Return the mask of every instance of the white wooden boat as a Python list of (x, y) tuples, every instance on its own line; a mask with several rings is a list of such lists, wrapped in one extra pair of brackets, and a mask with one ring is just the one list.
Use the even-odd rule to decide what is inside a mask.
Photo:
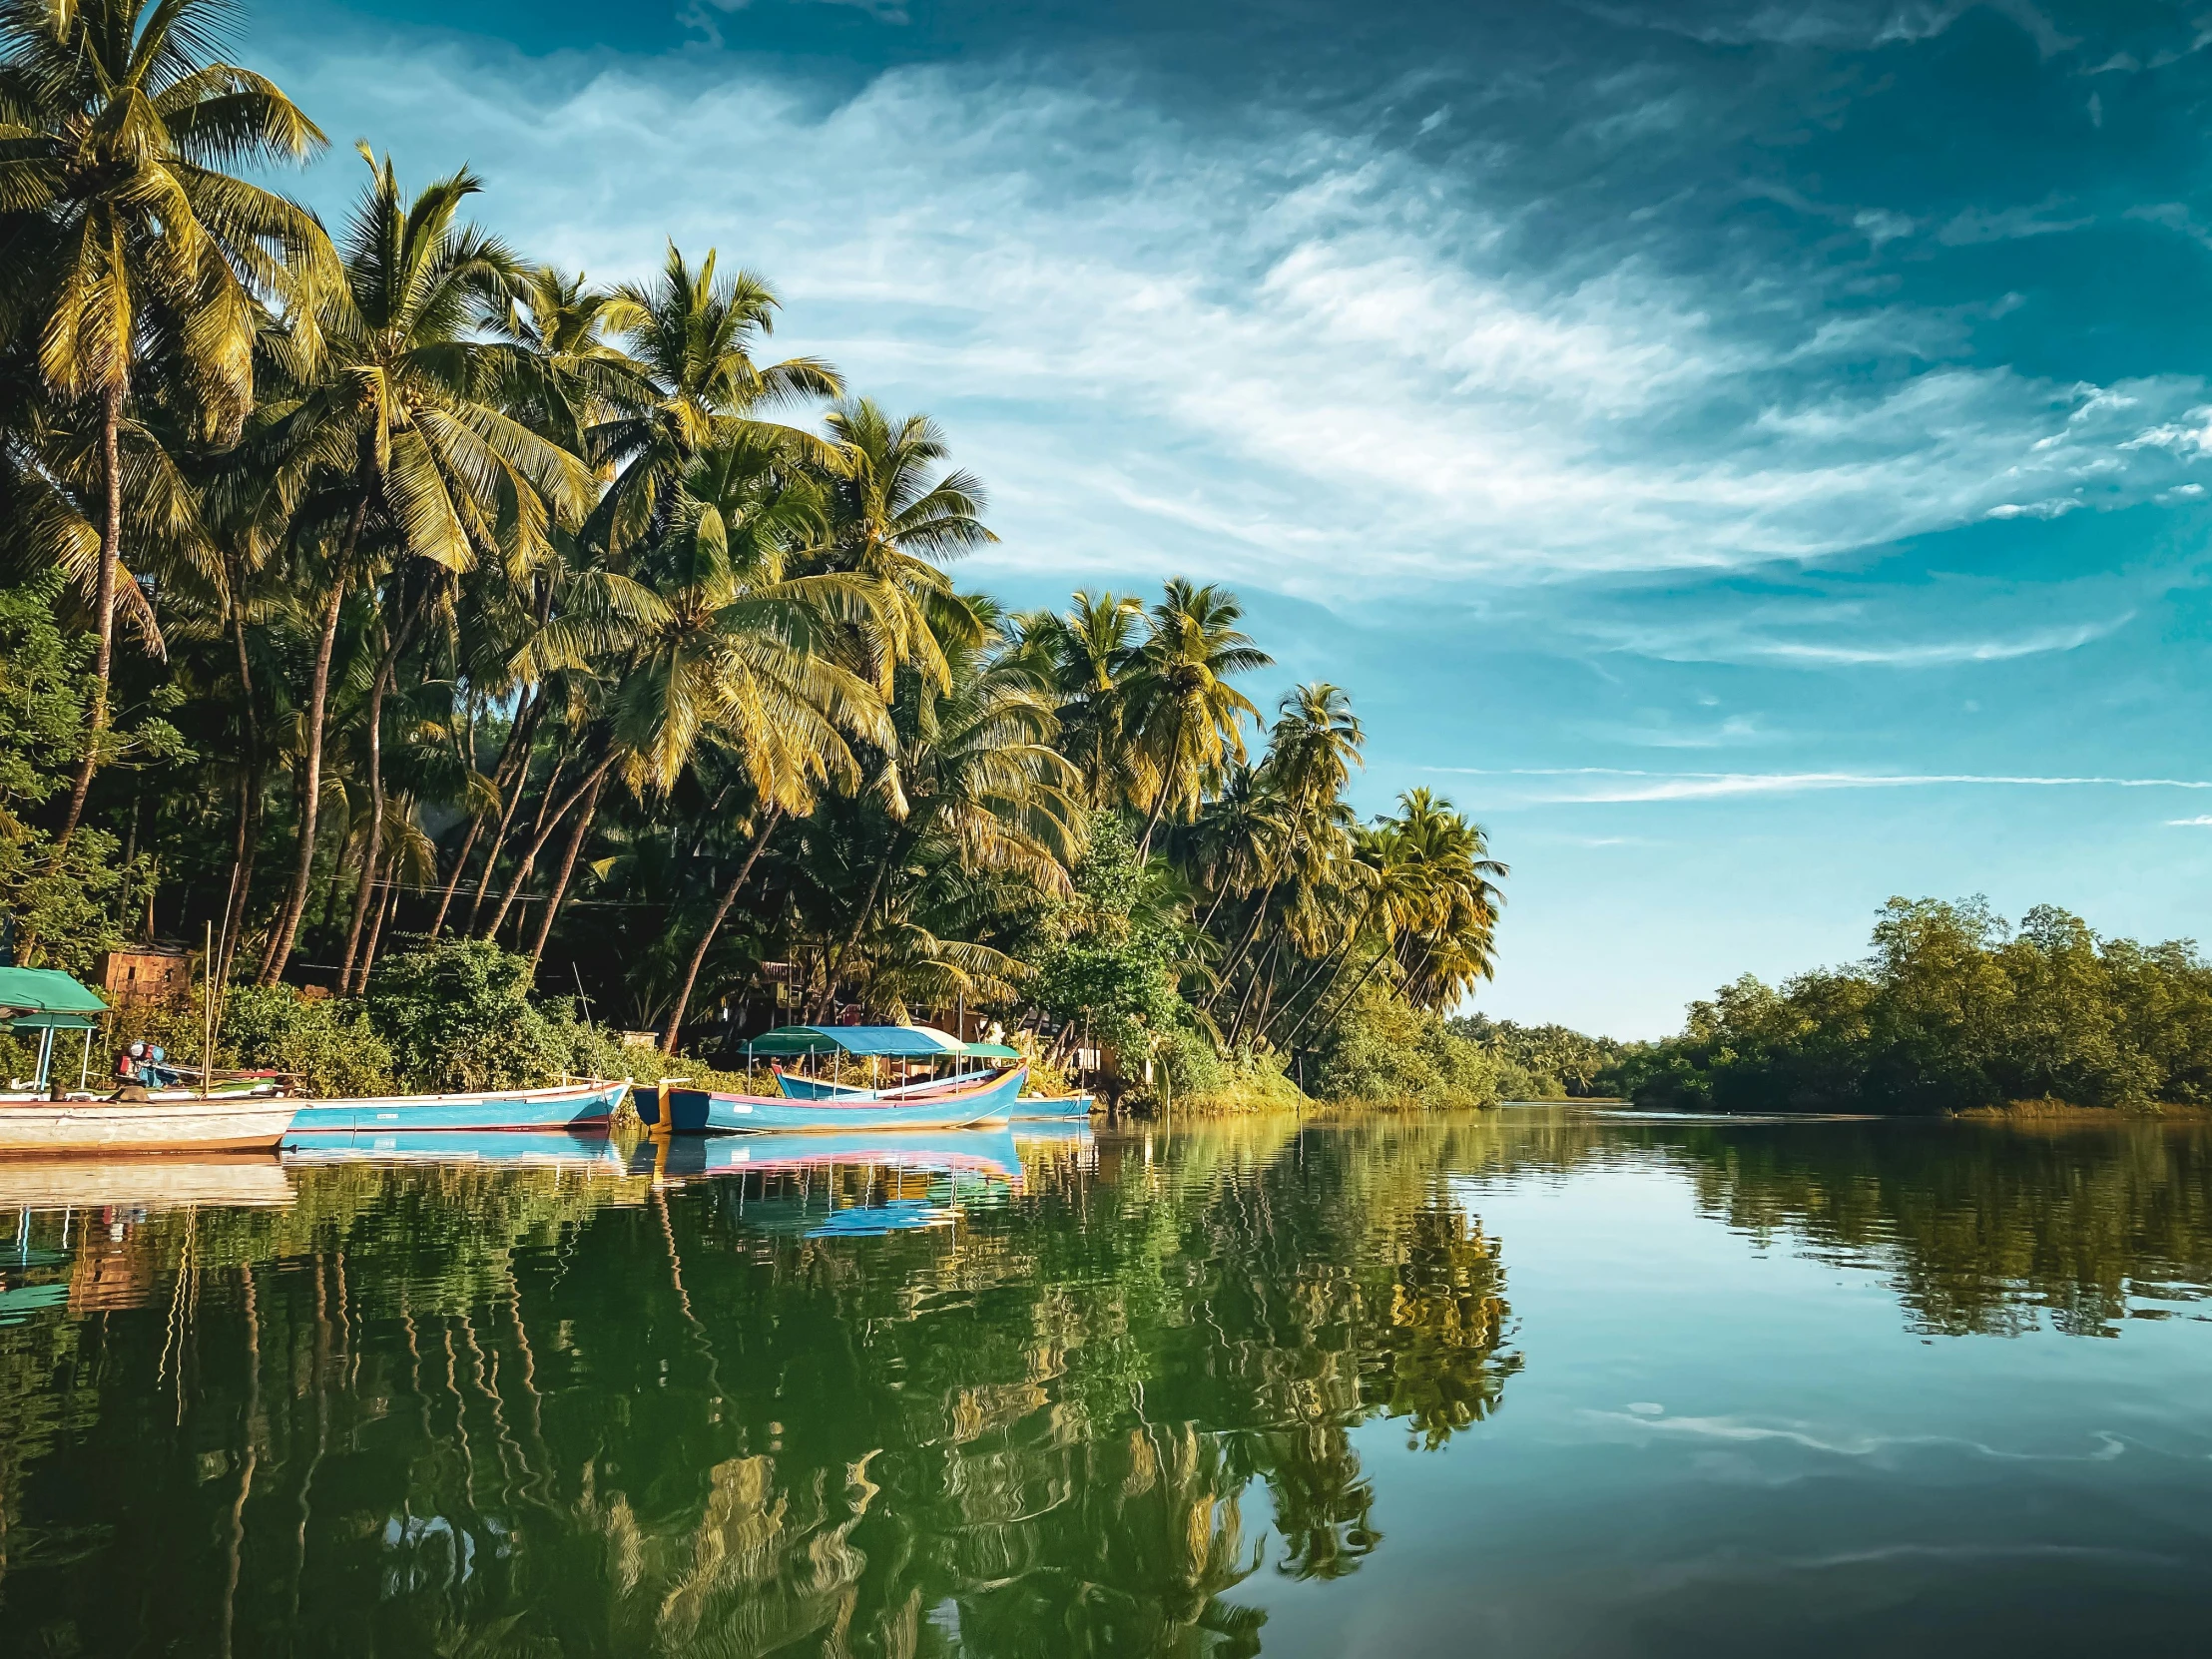
[(254, 1104), (194, 1101), (136, 1104), (97, 1102), (0, 1103), (0, 1154), (87, 1151), (142, 1152), (201, 1150), (256, 1150), (276, 1147), (288, 1131), (298, 1103), (281, 1100)]

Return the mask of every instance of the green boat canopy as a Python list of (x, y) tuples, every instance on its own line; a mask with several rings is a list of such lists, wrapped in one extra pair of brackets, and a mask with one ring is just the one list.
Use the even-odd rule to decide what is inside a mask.
[(68, 1014), (95, 1015), (106, 1012), (108, 1006), (100, 996), (67, 973), (58, 970), (0, 966), (0, 1011), (11, 1011), (18, 1015)]
[(18, 1016), (9, 1022), (13, 1031), (23, 1033), (47, 1029), (76, 1031), (96, 1029), (96, 1021), (84, 1015), (54, 1012), (42, 1012)]
[(1018, 1051), (1001, 1044), (965, 1043), (952, 1034), (927, 1025), (857, 1026), (795, 1026), (776, 1029), (751, 1039), (746, 1046), (750, 1056), (775, 1058), (839, 1053), (852, 1056), (915, 1059), (967, 1056), (1010, 1059), (1019, 1058)]

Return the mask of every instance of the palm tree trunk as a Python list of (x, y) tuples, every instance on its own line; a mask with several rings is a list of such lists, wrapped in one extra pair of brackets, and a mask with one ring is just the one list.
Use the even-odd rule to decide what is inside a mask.
[(493, 920), (483, 935), (486, 939), (495, 939), (533, 870), (536, 858), (560, 823), (587, 793), (595, 793), (606, 773), (612, 768), (616, 758), (611, 752), (566, 799), (541, 813), (532, 840), (519, 864), (514, 878)]
[(235, 577), (230, 584), (230, 620), (239, 666), (245, 761), (235, 856), (219, 946), (215, 983), (227, 985), (248, 910), (261, 822), (264, 759), (243, 615)]
[[(1387, 944), (1377, 954), (1350, 989), (1336, 1004), (1329, 1017), (1331, 1021), (1341, 1015), (1391, 951), (1391, 946)], [(1323, 1021), (1324, 1029), (1330, 1021)]]
[(721, 895), (716, 909), (695, 949), (663, 1035), (662, 1052), (674, 1054), (682, 1024), (701, 969), (709, 951), (739, 893), (783, 816), (782, 807), (773, 807), (770, 812), (752, 847)]
[(838, 966), (858, 941), (879, 892), (884, 875), (900, 849), (894, 839), (894, 845), (877, 864), (868, 889), (850, 930), (830, 957), (826, 965), (826, 983), (822, 1001), (817, 1010), (818, 1023), (827, 1015), (834, 1001)]
[(1275, 888), (1272, 883), (1262, 890), (1251, 921), (1229, 958), (1218, 971), (1215, 988), (1202, 1005), (1202, 1011), (1210, 1011), (1228, 985), (1231, 976), (1248, 951), (1265, 917)]
[(385, 795), (381, 773), (381, 720), (383, 704), (398, 660), (410, 639), (416, 622), (429, 597), (428, 584), (412, 607), (402, 603), (398, 626), (391, 630), (376, 670), (366, 712), (368, 732), (370, 799), (368, 840), (350, 919), (340, 975), (340, 994), (352, 994), (358, 988), (354, 979), (354, 966), (381, 859), (381, 830), (385, 808)]
[(1286, 1035), (1285, 1046), (1290, 1047), (1303, 1032), (1312, 1015), (1326, 999), (1335, 975), (1356, 944), (1359, 932), (1356, 927), (1339, 950), (1327, 952), (1316, 967), (1285, 1004), (1284, 1014), (1291, 1013), (1326, 974), (1331, 982), (1307, 1004), (1305, 1012)]
[(1227, 1040), (1229, 1048), (1234, 1049), (1245, 1027), (1247, 1016), (1253, 1004), (1254, 997), (1260, 988), (1269, 964), (1280, 947), (1283, 937), (1279, 934), (1271, 943), (1254, 967), (1232, 1023)]
[[(495, 880), (497, 868), (521, 794), (528, 777), (528, 754), (525, 750), (522, 770), (518, 775), (513, 800), (508, 803), (500, 830), (491, 848), (471, 907), (467, 931), (474, 936), (478, 916)], [(544, 823), (544, 803), (550, 799), (571, 756), (570, 750), (564, 745), (556, 754), (540, 798), (539, 824)], [(483, 936), (489, 937), (497, 933), (499, 921), (495, 919)]]
[(604, 776), (594, 779), (571, 833), (554, 886), (546, 901), (536, 937), (529, 954), (530, 971), (533, 978), (544, 951), (560, 907), (565, 897), (580, 850), (585, 842), (596, 814), (598, 799)]
[(66, 816), (53, 849), (57, 860), (81, 822), (109, 718), (121, 518), (120, 433), (124, 388), (120, 381), (107, 388), (102, 407), (103, 516), (96, 595), (96, 635), (95, 678), (85, 751), (74, 782)]
[[(504, 745), (493, 776), (494, 785), (502, 799), (499, 833), (503, 836), (516, 805), (516, 792), (509, 768), (526, 730), (533, 726), (540, 693), (533, 693), (532, 701), (520, 711)], [(433, 942), (440, 936), (453, 899), (467, 866), (469, 857), (485, 821), (485, 814), (473, 815), (469, 829), (443, 892), (428, 937)], [(521, 748), (526, 766), (527, 743)], [(469, 927), (473, 928), (474, 912), (472, 908)], [(473, 750), (467, 759), (473, 769)], [(496, 843), (491, 857), (496, 861)]]
[(330, 666), (353, 556), (377, 482), (372, 462), (363, 466), (364, 481), (344, 531), (325, 604), (310, 683), (302, 773), (298, 793), (298, 845), (290, 887), (259, 976), (261, 985), (275, 985), (284, 971), (308, 897), (315, 846)]
[(398, 887), (396, 881), (386, 881), (383, 898), (377, 909), (375, 919), (369, 930), (359, 967), (358, 982), (360, 991), (365, 991), (381, 935), (395, 910), (398, 897)]

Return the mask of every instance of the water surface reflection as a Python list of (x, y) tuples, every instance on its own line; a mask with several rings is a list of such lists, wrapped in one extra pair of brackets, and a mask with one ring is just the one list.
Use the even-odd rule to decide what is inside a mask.
[[(0, 1167), (0, 1205), (21, 1209), (12, 1248), (1, 1238), (0, 1652), (934, 1655), (1296, 1652), (1313, 1634), (1280, 1607), (1360, 1608), (1365, 1567), (1391, 1552), (1393, 1469), (1482, 1471), (1456, 1448), (1494, 1438), (1528, 1388), (1559, 1389), (1511, 1284), (1519, 1259), (1483, 1215), (1550, 1189), (1688, 1194), (1692, 1226), (1885, 1279), (1898, 1326), (1917, 1332), (2114, 1334), (2136, 1319), (2194, 1318), (2212, 1274), (2212, 1220), (2201, 1131), (2039, 1136), (1898, 1125), (1693, 1126), (1513, 1114), (1328, 1131), (1285, 1120), (1131, 1139), (992, 1133), (834, 1146), (805, 1138), (634, 1146), (576, 1137), (508, 1137), (487, 1148), (356, 1146), (288, 1160), (128, 1172)], [(1517, 1493), (1492, 1481), (1399, 1546), (1511, 1515)], [(1574, 1293), (1586, 1311), (1624, 1292), (1593, 1279)]]

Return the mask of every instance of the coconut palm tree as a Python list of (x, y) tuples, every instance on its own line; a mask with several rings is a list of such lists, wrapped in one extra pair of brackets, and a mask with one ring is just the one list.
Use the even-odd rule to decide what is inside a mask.
[(834, 997), (838, 969), (865, 932), (887, 880), (909, 866), (948, 862), (969, 873), (988, 871), (1014, 877), (1035, 891), (1065, 894), (1082, 839), (1078, 771), (1052, 745), (1058, 729), (1046, 678), (1019, 652), (998, 649), (1009, 636), (1007, 621), (988, 598), (965, 595), (970, 627), (943, 649), (951, 685), (942, 692), (919, 673), (906, 673), (891, 713), (898, 740), (878, 781), (877, 793), (896, 807), (885, 815), (884, 842), (848, 931), (829, 960), (824, 1000)]
[(1131, 680), (1140, 665), (1140, 635), (1144, 613), (1141, 600), (1112, 593), (1076, 590), (1065, 613), (1036, 612), (1016, 619), (1019, 652), (1037, 657), (1059, 699), (1060, 749), (1078, 768), (1085, 804), (1094, 808), (1112, 807), (1130, 799), (1135, 788), (1128, 710)]
[[(322, 374), (273, 414), (286, 491), (297, 504), (293, 539), (324, 556), (320, 623), (307, 700), (293, 878), (261, 968), (264, 984), (280, 976), (305, 906), (313, 856), (332, 651), (345, 598), (362, 574), (363, 540), (372, 523), (397, 572), (419, 565), (410, 610), (404, 574), (387, 597), (383, 651), (374, 676), (367, 712), (371, 806), (364, 891), (381, 841), (380, 704), (399, 653), (440, 580), (468, 570), (481, 555), (523, 571), (547, 558), (553, 524), (579, 521), (588, 503), (591, 476), (582, 459), (537, 434), (491, 402), (506, 360), (499, 347), (479, 339), (474, 325), (486, 300), (516, 286), (522, 271), (505, 245), (461, 221), (460, 210), (481, 184), (464, 169), (406, 199), (388, 157), (380, 162), (363, 146), (372, 177), (343, 237), (343, 282), (322, 325), (328, 355)], [(365, 900), (356, 899), (354, 935)]]
[(941, 690), (951, 684), (943, 650), (950, 645), (980, 646), (979, 626), (940, 567), (943, 562), (998, 539), (980, 520), (986, 501), (980, 481), (964, 470), (937, 471), (950, 451), (941, 427), (919, 413), (895, 420), (864, 397), (839, 404), (826, 419), (833, 447), (825, 465), (829, 499), (829, 534), (807, 556), (816, 568), (853, 572), (875, 583), (887, 606), (874, 647), (874, 668), (880, 693), (889, 698), (896, 668), (909, 663)]
[[(662, 528), (686, 466), (697, 452), (745, 427), (764, 428), (758, 412), (809, 399), (841, 396), (843, 385), (834, 367), (815, 357), (796, 357), (764, 367), (753, 359), (761, 341), (772, 333), (779, 300), (766, 280), (747, 271), (719, 277), (714, 250), (695, 271), (672, 243), (662, 276), (655, 284), (625, 283), (593, 317), (599, 327), (624, 338), (637, 374), (612, 397), (617, 409), (591, 429), (592, 458), (613, 472), (613, 482), (584, 529), (587, 540), (621, 551), (638, 546)], [(821, 441), (788, 427), (770, 427), (795, 449), (822, 455)]]
[(232, 172), (306, 160), (325, 143), (321, 133), (273, 82), (224, 59), (226, 7), (210, 0), (0, 0), (0, 340), (35, 336), (40, 377), (56, 401), (95, 408), (101, 490), (98, 537), (91, 578), (96, 646), (86, 745), (58, 840), (65, 843), (80, 821), (108, 723), (125, 488), (124, 437), (137, 374), (160, 358), (167, 390), (190, 409), (201, 435), (221, 442), (236, 434), (253, 403), (255, 332), (268, 304), (298, 310), (332, 267), (326, 241), (311, 213)]
[(821, 533), (822, 505), (813, 483), (795, 473), (778, 435), (740, 428), (726, 433), (689, 464), (667, 505), (668, 529), (639, 570), (661, 603), (623, 664), (609, 711), (609, 738), (634, 789), (667, 795), (703, 743), (727, 754), (753, 795), (755, 827), (751, 848), (726, 882), (688, 962), (664, 1030), (663, 1049), (673, 1051), (703, 964), (758, 858), (784, 816), (809, 813), (822, 788), (855, 789), (862, 776), (846, 735), (889, 749), (897, 739), (869, 678), (838, 658), (847, 636), (874, 630), (885, 604), (877, 583), (848, 572), (789, 573), (791, 547)]
[(1228, 763), (1245, 761), (1244, 721), (1258, 719), (1258, 709), (1229, 682), (1233, 676), (1273, 665), (1273, 660), (1237, 627), (1244, 613), (1235, 596), (1216, 586), (1173, 577), (1149, 614), (1140, 668), (1131, 691), (1132, 721), (1140, 764), (1140, 803), (1148, 814), (1138, 849), (1148, 855), (1156, 831), (1169, 813), (1186, 822)]

